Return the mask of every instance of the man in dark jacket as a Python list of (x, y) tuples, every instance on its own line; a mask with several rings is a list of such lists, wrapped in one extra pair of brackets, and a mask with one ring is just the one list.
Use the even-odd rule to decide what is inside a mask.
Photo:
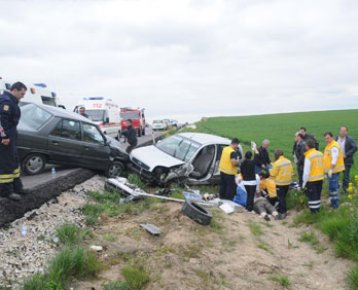
[(298, 132), (295, 135), (295, 144), (294, 159), (297, 167), (297, 171), (299, 179), (299, 185), (302, 189), (302, 178), (303, 174), (304, 162), (305, 157), (304, 154), (306, 150), (306, 144), (303, 137), (302, 133)]
[(339, 134), (336, 139), (339, 144), (341, 147), (344, 156), (345, 172), (344, 170), (343, 181), (343, 189), (346, 194), (348, 186), (349, 185), (350, 177), (350, 170), (352, 166), (354, 163), (354, 155), (357, 150), (357, 146), (355, 141), (352, 137), (348, 135), (348, 128), (344, 126), (343, 125), (340, 129)]
[(138, 141), (137, 137), (137, 133), (135, 129), (133, 128), (132, 124), (132, 120), (128, 119), (130, 120), (127, 120), (127, 130), (122, 133), (126, 138), (129, 145), (126, 149), (126, 152), (129, 154), (137, 145)]
[[(306, 142), (309, 140), (313, 140), (315, 143), (315, 149), (318, 150), (319, 150), (319, 143), (315, 137), (311, 134), (308, 133), (306, 128), (305, 127), (301, 127), (299, 130), (299, 133), (301, 133), (303, 138), (303, 141)], [(296, 140), (293, 145), (292, 154), (295, 155), (296, 145)]]
[(270, 140), (266, 139), (262, 142), (262, 145), (257, 149), (255, 149), (254, 164), (255, 162), (255, 171), (257, 174), (261, 172), (261, 170), (265, 169), (269, 169), (271, 166), (271, 161), (269, 157), (268, 149), (270, 144)]
[(5, 91), (0, 98), (0, 177), (0, 197), (9, 197), (10, 199), (17, 200), (21, 199), (20, 192), (22, 192), (22, 183), (20, 179), (20, 173), (19, 158), (17, 150), (17, 126), (21, 116), (21, 112), (18, 103), (24, 96), (27, 90), (26, 86), (20, 82), (16, 82), (11, 87), (9, 92)]

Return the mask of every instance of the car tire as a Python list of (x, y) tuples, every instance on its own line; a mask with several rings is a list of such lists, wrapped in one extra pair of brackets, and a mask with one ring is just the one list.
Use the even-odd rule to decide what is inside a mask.
[(28, 155), (24, 158), (22, 163), (22, 167), (24, 171), (27, 175), (33, 175), (40, 174), (44, 169), (46, 165), (47, 160), (45, 155), (38, 153), (33, 153)]
[(209, 225), (212, 219), (212, 214), (204, 208), (196, 203), (186, 200), (182, 208), (182, 212), (187, 216), (196, 222), (202, 225)]
[(145, 136), (146, 132), (145, 126), (142, 130), (142, 136)]
[(124, 170), (125, 168), (122, 162), (117, 161), (113, 161), (108, 167), (105, 173), (106, 177), (109, 178), (115, 178), (115, 177), (123, 175)]
[(142, 135), (142, 130), (140, 127), (138, 130), (138, 137), (141, 137)]

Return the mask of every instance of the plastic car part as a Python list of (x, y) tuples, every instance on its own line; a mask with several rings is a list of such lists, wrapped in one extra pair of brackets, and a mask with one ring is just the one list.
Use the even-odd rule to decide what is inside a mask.
[(182, 212), (190, 218), (197, 222), (198, 223), (204, 225), (209, 225), (212, 219), (212, 214), (204, 208), (196, 203), (188, 200), (187, 199), (182, 208)]

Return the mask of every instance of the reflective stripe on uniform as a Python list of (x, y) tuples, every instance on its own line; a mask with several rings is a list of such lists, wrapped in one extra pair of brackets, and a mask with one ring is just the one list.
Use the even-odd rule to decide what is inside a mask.
[(343, 165), (341, 166), (336, 167), (333, 169), (333, 173), (337, 173), (341, 172), (345, 170), (345, 166)]
[(6, 178), (8, 179), (4, 178), (1, 178), (0, 176), (0, 184), (10, 183), (14, 181), (14, 179), (12, 178)]
[(325, 178), (324, 177), (324, 174), (320, 175), (314, 176), (309, 176), (308, 181), (315, 181), (321, 179)]
[(317, 200), (313, 201), (309, 201), (309, 208), (311, 209), (315, 209), (320, 208), (321, 202), (320, 200)]
[(18, 169), (15, 169), (13, 174), (0, 174), (0, 184), (9, 183), (14, 182), (12, 181), (16, 178), (19, 178), (20, 176), (20, 168), (16, 168)]
[(275, 180), (276, 185), (281, 185), (285, 186), (286, 185), (290, 185), (292, 182), (292, 180), (288, 181), (286, 180)]
[(331, 199), (336, 200), (334, 199), (339, 199), (339, 193), (337, 192), (332, 192), (329, 194)]

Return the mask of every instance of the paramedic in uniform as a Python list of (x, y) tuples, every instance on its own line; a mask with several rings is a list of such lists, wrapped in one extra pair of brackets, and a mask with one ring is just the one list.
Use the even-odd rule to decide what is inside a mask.
[(236, 188), (235, 177), (238, 171), (238, 167), (240, 160), (236, 152), (240, 143), (238, 139), (234, 138), (229, 146), (225, 147), (222, 152), (219, 165), (220, 174), (221, 178), (220, 193), (220, 198), (222, 199), (233, 200), (236, 192)]
[(339, 176), (340, 172), (344, 171), (345, 169), (343, 152), (338, 142), (334, 138), (332, 132), (325, 132), (324, 137), (327, 144), (325, 148), (323, 160), (324, 171), (328, 178), (329, 191), (330, 195), (331, 207), (334, 208), (338, 208), (340, 204), (339, 197)]
[(310, 139), (306, 142), (306, 150), (307, 150), (304, 154), (305, 158), (304, 160), (303, 179), (303, 183), (302, 188), (304, 188), (306, 192), (309, 201), (308, 202), (311, 213), (316, 213), (320, 211), (321, 201), (321, 195), (324, 176), (323, 157), (322, 153), (315, 149), (315, 144), (314, 140)]
[(17, 127), (21, 114), (20, 109), (18, 105), (19, 101), (23, 98), (27, 90), (26, 86), (20, 82), (16, 82), (11, 87), (9, 92), (5, 91), (1, 97), (0, 95), (0, 138), (1, 142), (0, 147), (0, 196), (9, 198), (15, 200), (21, 199), (20, 193), (22, 192), (22, 183), (20, 179), (20, 175), (19, 158), (17, 150)]

